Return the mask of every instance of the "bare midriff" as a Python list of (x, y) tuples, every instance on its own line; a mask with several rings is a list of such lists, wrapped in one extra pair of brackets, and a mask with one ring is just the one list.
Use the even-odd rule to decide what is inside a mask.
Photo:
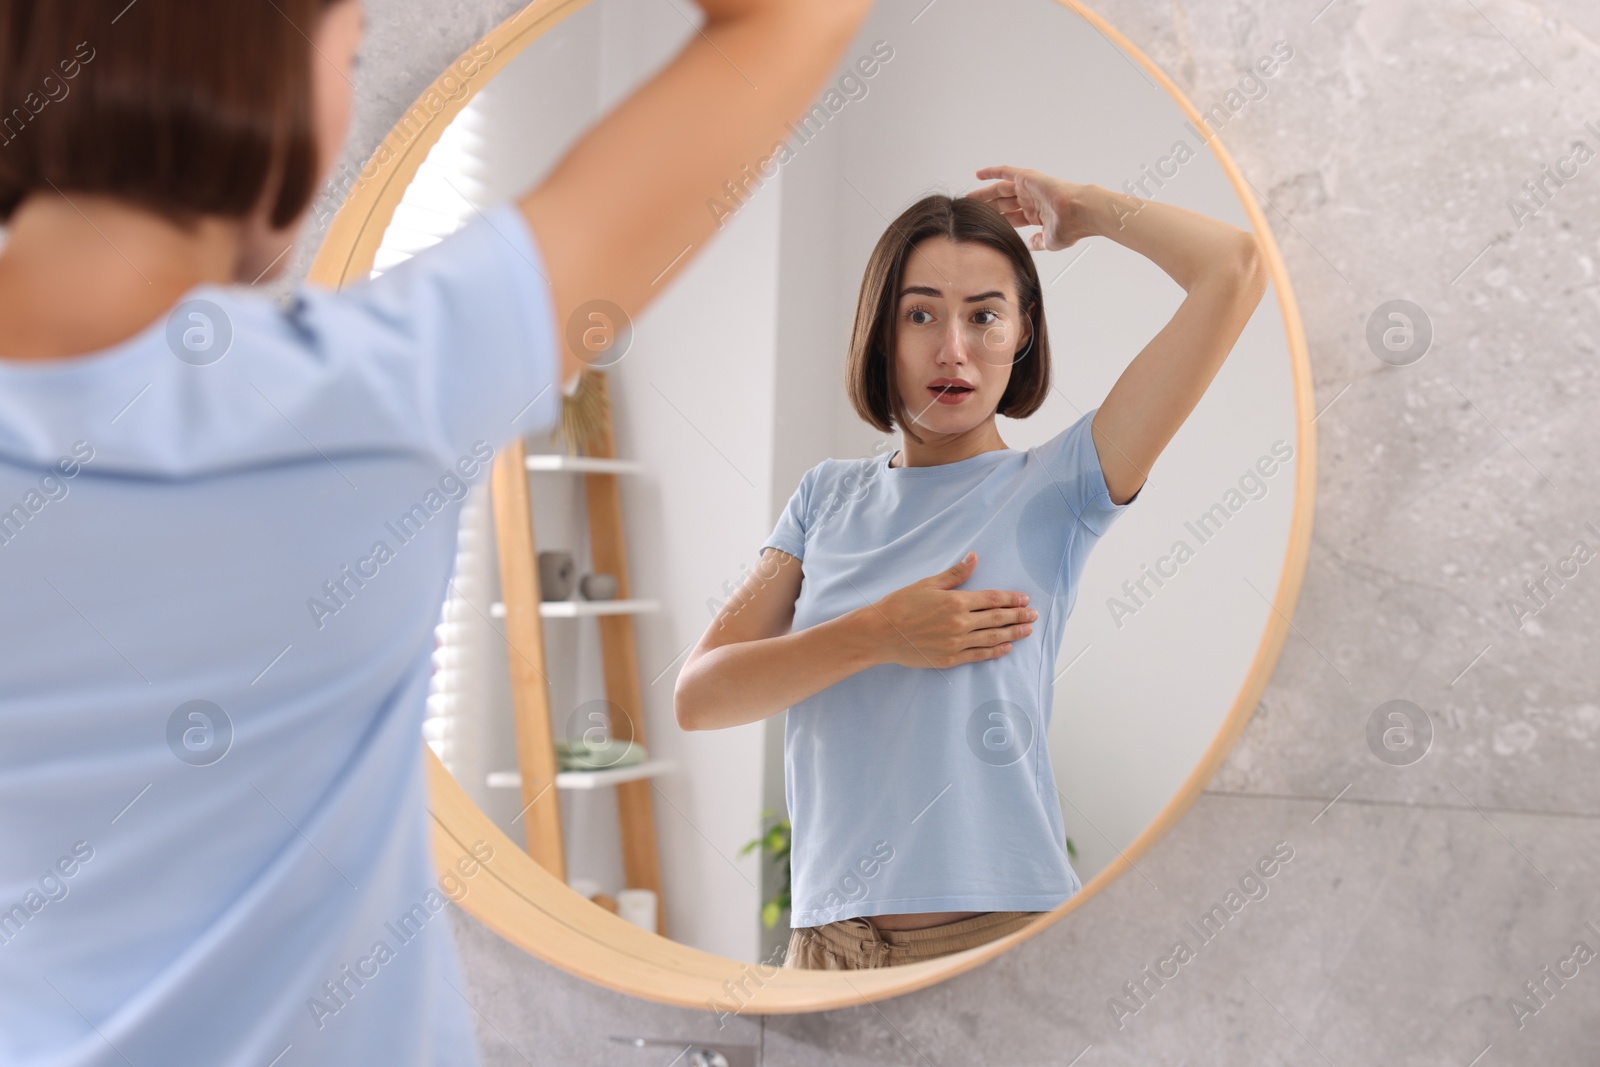
[(884, 930), (916, 930), (956, 921), (988, 913), (982, 912), (965, 911), (959, 912), (903, 913), (870, 916), (870, 921), (878, 928)]

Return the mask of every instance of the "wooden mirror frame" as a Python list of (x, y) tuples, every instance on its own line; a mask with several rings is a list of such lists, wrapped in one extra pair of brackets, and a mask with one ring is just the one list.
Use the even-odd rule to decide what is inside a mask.
[[(1216, 138), (1207, 142), (1242, 202), (1267, 261), (1287, 333), (1297, 417), (1295, 506), (1278, 589), (1249, 673), (1218, 733), (1177, 793), (1119, 857), (1061, 905), (1018, 932), (970, 950), (932, 960), (886, 968), (847, 972), (781, 969), (767, 964), (741, 962), (682, 945), (634, 925), (584, 899), (538, 864), (472, 801), (424, 743), (435, 861), (455, 903), (498, 935), (553, 966), (614, 991), (663, 1004), (730, 1014), (806, 1013), (855, 1006), (918, 990), (976, 967), (1059, 921), (1132, 866), (1192, 805), (1231, 749), (1256, 706), (1285, 640), (1308, 557), (1314, 500), (1315, 446), (1310, 368), (1302, 324), (1279, 249), (1248, 185)], [(366, 278), (394, 212), (418, 168), (445, 128), (486, 82), (532, 42), (590, 0), (536, 0), (488, 33), (415, 101), (362, 169), (359, 180), (337, 213), (309, 271), (308, 281), (333, 289)], [(1075, 0), (1056, 1), (1087, 21), (1164, 88), (1197, 128), (1204, 119), (1159, 68), (1107, 22)]]

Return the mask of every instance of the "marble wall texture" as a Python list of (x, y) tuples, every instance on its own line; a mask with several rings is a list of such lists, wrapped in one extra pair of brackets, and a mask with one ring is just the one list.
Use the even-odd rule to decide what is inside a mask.
[[(1101, 0), (1095, 7), (1160, 65), (1199, 107), (1221, 98), (1280, 37), (1297, 49), (1292, 74), (1226, 124), (1221, 137), (1253, 187), (1285, 256), (1305, 322), (1315, 380), (1319, 458), (1314, 542), (1291, 637), (1240, 745), (1188, 815), (1137, 867), (1070, 917), (989, 965), (917, 994), (823, 1015), (736, 1019), (720, 1033), (712, 1016), (632, 1000), (589, 985), (522, 953), (459, 912), (456, 923), (486, 1064), (665, 1064), (673, 1056), (607, 1042), (609, 1033), (711, 1038), (758, 1044), (762, 1065), (1015, 1064), (1579, 1065), (1600, 1063), (1600, 962), (1573, 946), (1600, 950), (1600, 649), (1594, 621), (1600, 614), (1600, 374), (1600, 157), (1572, 150), (1575, 139), (1600, 153), (1600, 11), (1591, 0)], [(366, 0), (369, 25), (347, 164), (357, 167), (432, 75), (520, 4), (513, 0)], [(1197, 919), (1280, 841), (1294, 851), (1267, 887), (1142, 1004), (1130, 999), (1119, 1025), (1107, 1003), (1163, 958)], [(1426, 759), (1396, 767), (1374, 758), (1366, 728), (1375, 708), (1399, 698), (1426, 708), (1434, 735)], [(1421, 305), (1435, 333), (1422, 361), (1395, 367), (1376, 359), (1366, 340), (1369, 316), (1393, 298)], [(299, 277), (322, 234), (311, 231), (295, 254)], [(1551, 167), (1551, 178), (1541, 207), (1525, 190)], [(1544, 581), (1549, 594), (1533, 599), (1523, 583)]]

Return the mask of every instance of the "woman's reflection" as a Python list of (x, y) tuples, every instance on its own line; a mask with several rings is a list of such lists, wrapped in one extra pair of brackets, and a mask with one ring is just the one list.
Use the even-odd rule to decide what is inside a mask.
[[(1195, 212), (1001, 165), (976, 172), (993, 183), (960, 198), (932, 195), (910, 206), (880, 237), (866, 267), (855, 317), (847, 377), (850, 402), (867, 424), (902, 437), (892, 456), (823, 461), (805, 473), (766, 544), (758, 568), (716, 616), (678, 677), (674, 710), (683, 729), (713, 729), (748, 723), (786, 709), (786, 796), (792, 828), (790, 968), (855, 969), (912, 962), (971, 948), (1013, 932), (1070, 897), (1082, 884), (1068, 861), (1058, 794), (1046, 744), (1061, 637), (1089, 551), (1138, 496), (1148, 471), (1206, 390), (1265, 291), (1266, 273), (1251, 234)], [(1171, 319), (1126, 368), (1102, 403), (1041, 445), (1018, 452), (1001, 441), (994, 417), (1026, 418), (1040, 408), (1051, 389), (1051, 359), (1034, 252), (1062, 250), (1089, 236), (1104, 236), (1154, 261), (1188, 294)], [(1027, 242), (1015, 231), (1037, 225)]]

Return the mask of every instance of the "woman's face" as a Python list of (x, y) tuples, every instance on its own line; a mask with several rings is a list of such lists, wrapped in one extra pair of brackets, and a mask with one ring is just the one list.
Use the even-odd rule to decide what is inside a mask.
[(1027, 347), (1032, 333), (1026, 310), (1017, 306), (1017, 284), (1011, 261), (1000, 251), (978, 242), (955, 242), (941, 235), (918, 242), (906, 259), (898, 301), (896, 333), (896, 378), (900, 395), (919, 435), (958, 435), (991, 420), (1009, 380), (1017, 353)]
[[(339, 0), (323, 11), (312, 44), (311, 62), (312, 102), (319, 170), (313, 188), (320, 189), (335, 161), (339, 158), (350, 124), (352, 96), (352, 71), (364, 24), (361, 0)], [(270, 195), (244, 229), (241, 263), (238, 272), (240, 281), (265, 281), (278, 276), (289, 265), (285, 252), (297, 236), (306, 212), (281, 230), (271, 230), (267, 223), (271, 200)]]

